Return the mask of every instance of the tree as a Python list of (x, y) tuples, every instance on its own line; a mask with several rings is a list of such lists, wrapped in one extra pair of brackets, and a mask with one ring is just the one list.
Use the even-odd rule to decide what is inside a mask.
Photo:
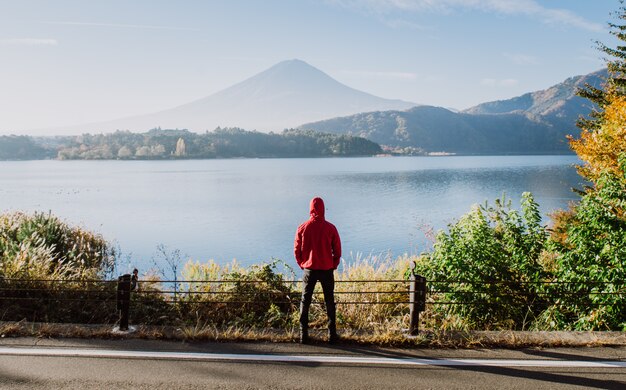
[[(592, 127), (583, 127), (580, 139), (570, 139), (571, 147), (584, 162), (578, 172), (593, 183), (583, 195), (581, 201), (569, 211), (559, 213), (555, 219), (555, 229), (550, 241), (550, 247), (556, 255), (555, 277), (561, 284), (553, 286), (553, 295), (559, 297), (544, 317), (551, 317), (553, 323), (556, 318), (566, 327), (582, 330), (603, 329), (626, 329), (626, 303), (623, 299), (626, 276), (626, 94), (624, 78), (616, 79), (610, 81), (602, 96), (604, 103), (602, 115), (598, 116)], [(610, 68), (610, 72), (618, 72), (622, 78), (626, 67), (626, 46), (620, 46), (619, 50), (623, 55), (621, 62)], [(621, 19), (626, 20), (626, 10), (622, 7)], [(620, 35), (620, 39), (626, 40), (626, 35)], [(626, 31), (625, 25), (619, 31)]]
[[(583, 196), (565, 228), (564, 239), (560, 242), (553, 240), (551, 246), (557, 254), (556, 280), (560, 283), (552, 286), (552, 295), (557, 298), (554, 307), (549, 311), (558, 315), (563, 320), (565, 327), (579, 330), (610, 329), (626, 330), (626, 301), (622, 298), (625, 291), (626, 265), (626, 181), (605, 170), (596, 183), (597, 188)], [(626, 168), (623, 163), (622, 169)], [(626, 163), (626, 159), (621, 160)]]
[(163, 145), (159, 144), (155, 145), (154, 144), (151, 148), (151, 155), (157, 157), (163, 157), (165, 154), (165, 148)]
[(130, 147), (126, 146), (122, 146), (118, 151), (118, 158), (122, 159), (126, 159), (131, 158), (134, 154), (133, 150)]
[(176, 144), (175, 156), (182, 157), (186, 155), (186, 147), (185, 142), (183, 138), (179, 138)]
[(611, 14), (618, 20), (616, 23), (609, 22), (610, 34), (614, 36), (621, 42), (614, 48), (608, 46), (602, 42), (596, 41), (597, 49), (608, 56), (607, 61), (607, 66), (609, 73), (604, 89), (595, 87), (589, 84), (578, 90), (578, 95), (588, 99), (598, 106), (598, 110), (591, 113), (589, 118), (580, 118), (577, 124), (581, 129), (586, 129), (591, 131), (599, 127), (603, 117), (605, 108), (609, 103), (607, 93), (611, 92), (620, 96), (626, 96), (626, 8), (624, 5), (624, 0), (620, 0), (621, 5), (616, 12)]
[(598, 122), (598, 127), (594, 130), (583, 128), (579, 139), (570, 139), (570, 146), (585, 163), (583, 166), (579, 167), (579, 171), (585, 178), (594, 182), (606, 171), (618, 177), (623, 175), (619, 159), (622, 154), (626, 153), (626, 95), (621, 95), (612, 90), (605, 94), (606, 105), (604, 111), (602, 121)]
[[(79, 137), (71, 137), (60, 144), (58, 153), (59, 159), (106, 159), (110, 158), (131, 159), (245, 157), (297, 157), (308, 156), (312, 157), (331, 156), (364, 156), (382, 153), (379, 145), (363, 138), (352, 136), (321, 133), (312, 131), (288, 130), (280, 134), (272, 133), (268, 134), (235, 128), (223, 128), (210, 133), (200, 134), (191, 133), (185, 130), (162, 130), (154, 129), (146, 133), (117, 132), (104, 135), (93, 135), (85, 134)], [(2, 140), (0, 136), (0, 159), (2, 156)]]
[(0, 136), (0, 160), (18, 160), (41, 159), (48, 158), (54, 156), (54, 150), (51, 148), (46, 148), (37, 144), (33, 138), (28, 136), (19, 136), (12, 135), (8, 136)]
[(150, 147), (144, 145), (138, 148), (135, 154), (136, 157), (147, 157), (151, 156), (151, 152)]

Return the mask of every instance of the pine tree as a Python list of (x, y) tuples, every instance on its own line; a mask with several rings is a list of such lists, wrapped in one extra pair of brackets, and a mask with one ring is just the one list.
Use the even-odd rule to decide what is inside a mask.
[(609, 22), (610, 34), (616, 37), (621, 42), (614, 48), (610, 47), (599, 41), (596, 41), (597, 49), (608, 56), (606, 59), (609, 76), (605, 83), (604, 88), (597, 88), (589, 84), (585, 84), (585, 86), (577, 91), (578, 95), (591, 101), (598, 106), (598, 110), (592, 112), (588, 118), (579, 118), (577, 125), (580, 129), (593, 131), (600, 126), (604, 113), (605, 108), (610, 102), (606, 95), (610, 92), (618, 96), (626, 96), (626, 6), (624, 6), (624, 0), (619, 0), (621, 6), (611, 15), (618, 19), (616, 23)]

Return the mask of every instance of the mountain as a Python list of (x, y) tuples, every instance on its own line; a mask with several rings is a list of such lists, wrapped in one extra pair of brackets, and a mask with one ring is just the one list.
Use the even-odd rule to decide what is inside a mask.
[(443, 152), (463, 154), (541, 154), (566, 153), (568, 149), (564, 133), (550, 125), (530, 119), (522, 114), (476, 114), (456, 113), (444, 108), (431, 106), (419, 106), (406, 111), (391, 111), (364, 113), (302, 125), (301, 129), (313, 130), (322, 132), (360, 136), (383, 145), (399, 148), (415, 148), (424, 152)]
[(488, 114), (521, 113), (531, 116), (535, 116), (550, 120), (564, 119), (568, 121), (572, 118), (576, 119), (578, 115), (588, 113), (592, 108), (592, 103), (586, 99), (576, 96), (577, 90), (587, 84), (600, 88), (603, 82), (608, 76), (607, 68), (585, 75), (572, 77), (545, 90), (528, 93), (511, 99), (483, 103), (463, 111), (470, 114)]
[(577, 89), (587, 83), (599, 87), (607, 74), (605, 69), (588, 75), (570, 78), (545, 90), (525, 94), (511, 99), (485, 103), (460, 112), (455, 112), (441, 107), (419, 106), (406, 111), (383, 111), (364, 113), (305, 124), (299, 128), (326, 132), (361, 136), (384, 145), (401, 148), (409, 147), (428, 152), (445, 152), (465, 154), (518, 154), (569, 153), (569, 148), (566, 139), (567, 134), (577, 134), (576, 121), (580, 115), (586, 115), (593, 109), (590, 102), (575, 95)]
[(80, 126), (72, 126), (56, 130), (60, 132), (105, 132), (117, 130), (145, 131), (152, 128), (182, 128), (197, 131), (213, 130), (217, 127), (238, 127), (263, 131), (275, 131), (294, 127), (301, 123), (375, 110), (408, 109), (416, 104), (399, 100), (384, 99), (349, 87), (340, 83), (316, 68), (300, 60), (283, 61), (256, 75), (233, 86), (209, 96), (171, 109), (150, 114), (125, 118), (117, 120)]

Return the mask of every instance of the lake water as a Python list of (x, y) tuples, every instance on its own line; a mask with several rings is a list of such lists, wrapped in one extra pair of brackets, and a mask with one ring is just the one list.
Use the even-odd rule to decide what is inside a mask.
[(394, 255), (420, 253), (431, 246), (423, 231), (428, 228), (441, 229), (468, 211), (472, 204), (494, 199), (505, 193), (518, 205), (522, 191), (532, 191), (545, 214), (578, 198), (570, 189), (583, 185), (573, 166), (579, 160), (574, 156), (451, 156), (443, 157), (342, 158), (316, 159), (256, 159), (157, 161), (50, 161), (0, 162), (0, 210), (50, 211), (71, 223), (82, 225), (117, 243), (125, 255), (124, 267), (137, 266), (146, 270), (152, 263), (160, 243), (170, 250), (179, 249), (185, 258), (203, 261), (229, 262), (235, 258), (242, 264), (258, 263), (273, 257), (292, 262), (292, 242), (297, 225), (308, 218), (308, 205), (312, 196), (321, 196), (326, 202), (328, 220), (337, 226), (343, 240), (344, 258), (389, 252)]

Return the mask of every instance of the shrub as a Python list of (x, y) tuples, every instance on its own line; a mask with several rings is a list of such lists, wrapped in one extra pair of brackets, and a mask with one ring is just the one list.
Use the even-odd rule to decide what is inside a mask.
[[(0, 215), (0, 310), (3, 320), (19, 320), (26, 318), (39, 321), (62, 322), (108, 322), (115, 316), (114, 285), (99, 282), (100, 278), (111, 271), (115, 262), (115, 253), (101, 236), (77, 227), (70, 226), (51, 214), (39, 213), (29, 214), (17, 212)], [(54, 280), (64, 279), (62, 283)]]
[[(286, 279), (284, 274), (277, 271), (279, 266), (287, 267), (281, 260), (274, 260), (268, 263), (253, 266), (245, 270), (234, 263), (230, 266), (220, 266), (211, 261), (205, 264), (187, 262), (182, 273), (183, 279), (190, 282), (183, 285), (183, 290), (177, 302), (181, 320), (186, 323), (208, 323), (218, 325), (260, 327), (287, 327), (293, 324), (293, 315), (299, 307), (299, 293), (295, 290), (295, 286)], [(293, 273), (290, 279), (294, 278)]]
[(525, 328), (534, 317), (547, 307), (546, 297), (540, 294), (541, 285), (534, 282), (545, 280), (548, 276), (542, 265), (541, 257), (547, 237), (547, 231), (541, 224), (541, 218), (537, 204), (530, 193), (523, 193), (520, 212), (511, 208), (511, 203), (504, 198), (496, 200), (494, 205), (474, 206), (471, 211), (454, 224), (449, 225), (448, 232), (439, 231), (429, 262), (424, 263), (422, 271), (432, 283), (434, 298), (441, 302), (449, 302), (453, 304), (436, 306), (441, 318), (456, 318), (454, 325), (469, 328)]
[(78, 227), (74, 227), (69, 225), (50, 213), (39, 213), (29, 214), (17, 212), (0, 215), (0, 276), (7, 278), (30, 278), (35, 279), (68, 278), (76, 279), (85, 278), (94, 278), (110, 272), (114, 266), (116, 253), (107, 243), (103, 237)]

